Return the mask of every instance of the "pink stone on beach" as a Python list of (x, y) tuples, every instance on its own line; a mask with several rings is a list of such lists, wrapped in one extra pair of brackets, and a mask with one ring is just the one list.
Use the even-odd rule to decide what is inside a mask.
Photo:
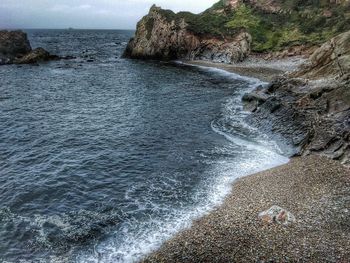
[(275, 223), (283, 225), (288, 225), (295, 222), (296, 220), (294, 215), (288, 211), (276, 205), (274, 205), (269, 209), (260, 213), (259, 214), (259, 218), (265, 223), (266, 223), (270, 224)]

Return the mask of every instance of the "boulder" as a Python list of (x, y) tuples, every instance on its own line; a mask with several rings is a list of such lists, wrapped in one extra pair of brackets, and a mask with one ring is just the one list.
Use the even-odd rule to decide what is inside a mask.
[(297, 221), (294, 215), (285, 209), (280, 207), (276, 205), (274, 205), (269, 209), (260, 213), (259, 212), (259, 217), (262, 221), (263, 222), (268, 224), (272, 224), (289, 225)]
[(26, 33), (25, 33), (21, 31), (7, 31), (3, 30), (1, 31), (0, 32), (0, 64), (5, 64), (12, 63), (12, 62), (15, 58), (20, 57), (26, 54), (32, 50), (28, 39)]
[(264, 103), (270, 97), (268, 96), (270, 95), (266, 94), (266, 90), (261, 86), (260, 86), (256, 88), (256, 89), (249, 93), (244, 94), (243, 98), (242, 99), (244, 110), (252, 112), (256, 111), (260, 105)]

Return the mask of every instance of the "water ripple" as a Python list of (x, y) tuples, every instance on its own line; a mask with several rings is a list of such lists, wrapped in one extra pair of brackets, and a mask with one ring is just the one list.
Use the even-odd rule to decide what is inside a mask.
[[(260, 82), (219, 71), (168, 63), (125, 60), (120, 57), (132, 32), (123, 31), (35, 30), (28, 32), (34, 47), (41, 46), (56, 54), (78, 56), (75, 60), (50, 62), (38, 67), (26, 65), (22, 67), (8, 66), (0, 67), (0, 221), (0, 261), (15, 262), (90, 262), (132, 262), (144, 256), (182, 229), (189, 226), (192, 220), (204, 214), (221, 202), (230, 189), (230, 184), (237, 178), (287, 161), (275, 152), (277, 148), (256, 130), (246, 125), (242, 119), (248, 114), (242, 111), (241, 95)], [(95, 61), (89, 63), (85, 60), (91, 58)]]

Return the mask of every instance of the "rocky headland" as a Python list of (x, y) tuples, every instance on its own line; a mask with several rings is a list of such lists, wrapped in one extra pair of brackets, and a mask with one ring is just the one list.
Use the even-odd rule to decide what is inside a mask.
[[(243, 98), (247, 110), (253, 112), (246, 121), (293, 149), (293, 155), (321, 154), (340, 161), (344, 164), (349, 164), (350, 147), (349, 142), (349, 109), (350, 105), (349, 96), (349, 56), (350, 30), (350, 1), (307, 1), (302, 3), (298, 1), (260, 0), (222, 0), (201, 14), (196, 15), (186, 12), (174, 13), (156, 6), (152, 6), (149, 13), (138, 23), (135, 36), (128, 44), (124, 56), (132, 58), (169, 60), (182, 59), (193, 64), (218, 63), (218, 67), (244, 74), (260, 77), (272, 83), (266, 88), (260, 87)], [(288, 74), (282, 74), (285, 70), (275, 65), (273, 69), (266, 66), (271, 60), (297, 58), (303, 63), (300, 69)], [(253, 57), (256, 61), (249, 66), (245, 62)]]
[(289, 164), (238, 180), (233, 186), (232, 192), (223, 204), (208, 215), (194, 222), (192, 227), (167, 242), (158, 250), (146, 258), (143, 262), (350, 262), (349, 245), (350, 147), (350, 2), (346, 0), (305, 1), (257, 0), (222, 0), (201, 14), (196, 15), (185, 12), (176, 13), (153, 6), (150, 11), (138, 24), (135, 36), (128, 44), (124, 56), (131, 58), (171, 60), (182, 60), (188, 64), (215, 67), (240, 74), (257, 77), (271, 83), (266, 86), (260, 86), (242, 98), (245, 109), (251, 112), (246, 118), (247, 122), (280, 143), (292, 158)]
[(129, 43), (125, 52), (124, 56), (133, 58), (152, 59), (171, 60), (180, 58), (184, 58), (192, 60), (198, 59), (203, 60), (210, 60), (218, 62), (230, 63), (242, 61), (248, 56), (252, 39), (250, 33), (243, 32), (228, 39), (222, 39), (210, 36), (200, 36), (188, 30), (188, 25), (184, 17), (178, 17), (169, 10), (163, 10), (155, 5), (151, 7), (148, 15), (143, 18), (138, 24), (135, 36)]
[(37, 48), (33, 50), (27, 37), (27, 34), (21, 31), (10, 31), (2, 30), (0, 33), (0, 65), (9, 64), (35, 64), (41, 62), (52, 60), (57, 60), (61, 58), (51, 54), (42, 48)]
[(153, 5), (147, 15), (143, 17), (137, 25), (135, 36), (128, 44), (124, 56), (133, 58), (169, 60), (177, 59), (202, 60), (226, 63), (235, 63), (243, 61), (251, 54), (259, 54), (268, 58), (277, 58), (299, 55), (310, 55), (319, 45), (340, 33), (350, 30), (350, 4), (348, 0), (311, 1), (251, 0), (222, 0), (198, 15), (187, 12), (176, 13)]

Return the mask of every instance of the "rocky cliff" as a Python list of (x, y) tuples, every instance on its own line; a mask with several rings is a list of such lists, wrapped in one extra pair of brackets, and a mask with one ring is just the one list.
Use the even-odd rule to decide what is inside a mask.
[(292, 74), (293, 76), (298, 77), (308, 78), (315, 79), (323, 78), (329, 76), (342, 76), (348, 74), (350, 71), (350, 30), (333, 38), (329, 41), (325, 43), (311, 55), (309, 61), (305, 64), (301, 70)]
[(249, 123), (272, 136), (279, 136), (295, 149), (295, 153), (303, 155), (315, 154), (324, 155), (340, 161), (345, 164), (350, 165), (350, 30), (332, 39), (317, 49), (302, 69), (287, 76), (279, 77), (266, 88), (260, 88), (244, 96), (243, 100), (246, 106), (252, 113), (247, 119)]
[[(168, 60), (181, 58), (193, 60), (197, 59), (208, 60), (219, 62), (230, 63), (242, 61), (249, 55), (251, 43), (251, 37), (249, 33), (243, 32), (225, 39), (214, 36), (202, 36), (188, 30), (188, 24), (184, 17), (177, 17), (170, 11), (165, 11), (158, 7), (154, 6), (150, 9), (149, 14), (142, 19), (138, 24), (135, 36), (129, 43), (124, 56), (133, 58), (156, 59), (163, 59)], [(169, 14), (174, 16), (169, 18)]]
[(181, 58), (193, 60), (197, 59), (228, 63), (234, 63), (244, 60), (251, 52), (260, 53), (282, 52), (288, 50), (307, 50), (311, 47), (318, 46), (338, 34), (350, 30), (350, 5), (348, 0), (341, 0), (337, 1), (329, 0), (304, 1), (292, 0), (288, 1), (276, 0), (221, 0), (210, 8), (197, 15), (187, 12), (175, 13), (169, 10), (164, 10), (159, 7), (152, 6), (148, 14), (138, 23), (135, 36), (128, 45), (125, 53), (125, 57), (148, 59), (163, 59), (168, 60)]
[(21, 31), (0, 31), (0, 65), (9, 64), (33, 64), (41, 61), (45, 61), (59, 59), (59, 57), (51, 54), (43, 49), (39, 48), (32, 50), (31, 46), (27, 37), (27, 34)]

